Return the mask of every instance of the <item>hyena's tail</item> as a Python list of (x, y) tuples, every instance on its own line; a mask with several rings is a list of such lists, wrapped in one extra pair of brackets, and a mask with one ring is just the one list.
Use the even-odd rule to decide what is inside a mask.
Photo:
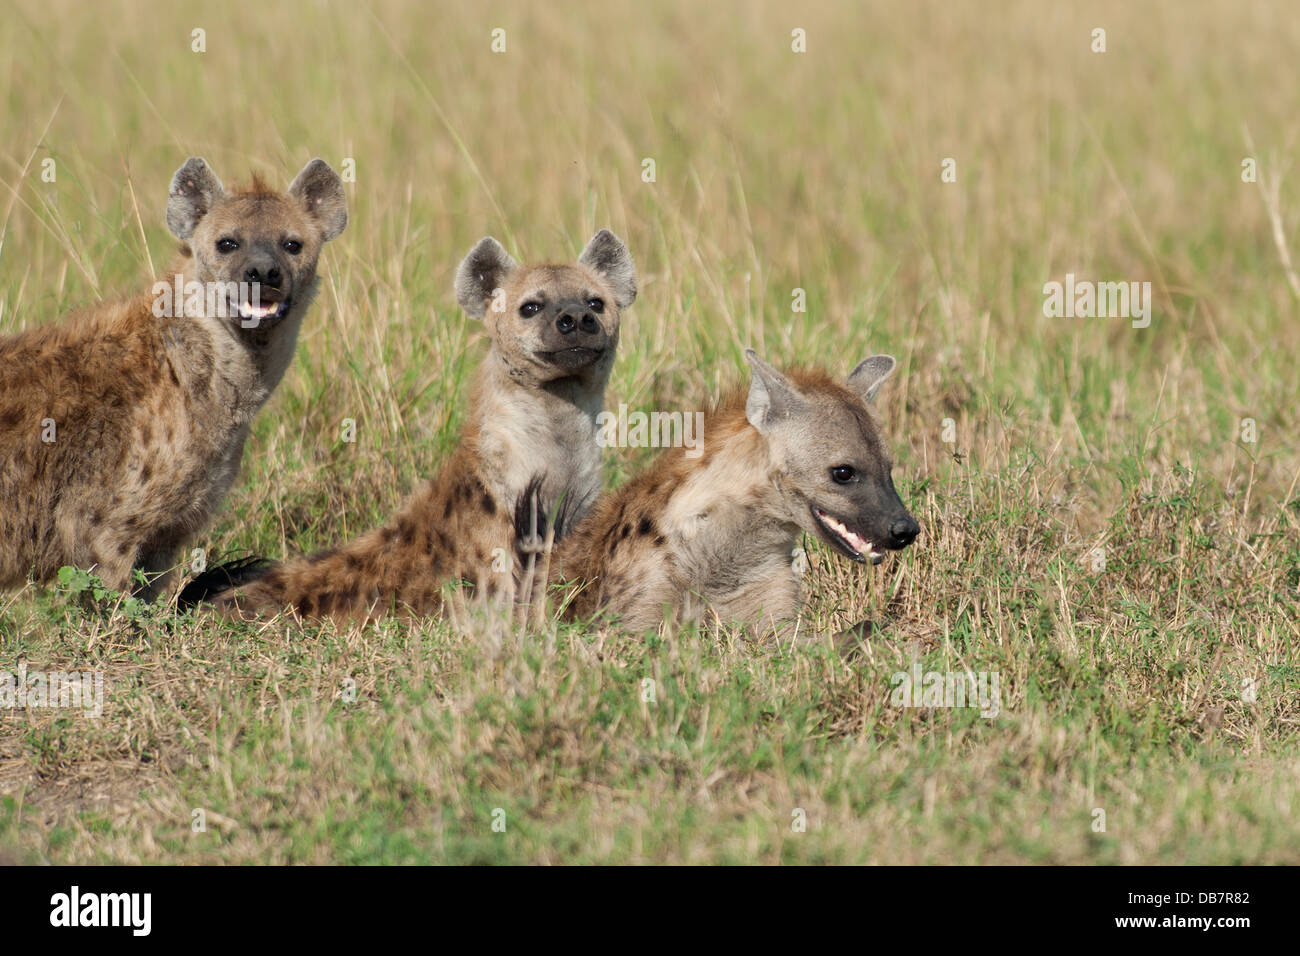
[(213, 566), (195, 576), (182, 590), (177, 600), (179, 609), (190, 609), (202, 603), (210, 603), (219, 596), (263, 577), (277, 566), (275, 562), (254, 555), (250, 555)]
[(556, 545), (570, 530), (588, 503), (567, 492), (551, 500), (543, 492), (544, 476), (538, 474), (533, 477), (516, 502), (514, 518), (514, 547), (516, 558), (516, 585), (517, 603), (535, 609), (537, 616), (544, 615), (546, 590), (552, 576), (552, 559)]

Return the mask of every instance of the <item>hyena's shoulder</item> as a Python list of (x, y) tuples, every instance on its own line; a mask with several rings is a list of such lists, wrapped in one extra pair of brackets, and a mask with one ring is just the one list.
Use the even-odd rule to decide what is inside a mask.
[[(118, 429), (107, 428), (110, 419), (117, 424), (141, 414), (159, 413), (181, 398), (174, 394), (190, 376), (190, 369), (174, 361), (165, 341), (170, 334), (188, 366), (203, 360), (204, 342), (194, 332), (153, 318), (149, 298), (136, 297), (82, 309), (53, 324), (34, 328), (0, 340), (0, 430), (45, 435), (47, 443), (68, 454), (94, 454)], [(53, 425), (54, 432), (36, 427), (44, 420)], [(59, 434), (76, 441), (59, 441)]]
[[(663, 449), (648, 468), (616, 490), (602, 497), (590, 514), (561, 543), (553, 567), (552, 581), (567, 581), (580, 587), (568, 610), (572, 616), (587, 617), (606, 607), (619, 607), (637, 621), (642, 610), (651, 617), (661, 615), (665, 606), (675, 606), (700, 548), (700, 535), (707, 537), (721, 516), (716, 505), (728, 496), (728, 489), (705, 479), (705, 470), (744, 429), (744, 399), (731, 396), (705, 414), (702, 455), (690, 459), (680, 448)], [(752, 485), (756, 476), (738, 472), (726, 480), (737, 490)], [(748, 468), (745, 462), (737, 458), (735, 469)]]

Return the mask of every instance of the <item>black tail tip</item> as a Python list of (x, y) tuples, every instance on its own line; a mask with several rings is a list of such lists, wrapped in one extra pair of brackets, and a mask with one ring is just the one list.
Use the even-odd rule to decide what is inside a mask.
[(515, 550), (522, 556), (542, 553), (547, 536), (551, 531), (553, 543), (557, 543), (571, 530), (590, 504), (590, 497), (575, 496), (570, 490), (563, 491), (553, 500), (545, 498), (542, 490), (545, 474), (536, 474), (516, 501), (514, 518)]
[(255, 555), (249, 555), (213, 566), (195, 576), (182, 590), (177, 599), (178, 609), (189, 609), (206, 602), (226, 591), (240, 587), (263, 576), (275, 566), (275, 562)]

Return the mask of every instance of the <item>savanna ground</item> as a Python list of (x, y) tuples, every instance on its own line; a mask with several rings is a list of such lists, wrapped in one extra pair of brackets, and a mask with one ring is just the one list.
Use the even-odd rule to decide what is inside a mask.
[[(1284, 251), (1300, 235), (1300, 174), (1289, 176), (1300, 130), (1299, 23), (1289, 3), (1120, 3), (1076, 9), (1034, 3), (778, 4), (445, 4), (160, 5), (6, 1), (0, 15), (0, 331), (31, 327), (102, 295), (138, 288), (172, 254), (162, 215), (168, 179), (188, 154), (204, 155), (228, 184), (257, 170), (281, 185), (311, 156), (356, 161), (348, 231), (322, 255), (323, 287), (284, 385), (258, 419), (239, 481), (201, 548), (282, 556), (333, 544), (381, 521), (450, 451), (483, 337), (454, 304), (453, 268), (478, 236), (496, 234), (519, 259), (568, 258), (603, 224), (626, 238), (640, 266), (641, 296), (627, 315), (609, 400), (643, 410), (693, 410), (744, 378), (744, 346), (775, 362), (821, 362), (842, 373), (873, 351), (901, 360), (877, 407), (896, 457), (897, 487), (925, 529), (917, 544), (876, 568), (852, 566), (810, 543), (808, 628), (828, 632), (865, 617), (881, 626), (863, 660), (747, 643), (726, 629), (635, 636), (553, 624), (528, 633), (484, 621), (344, 629), (280, 621), (241, 628), (107, 598), (88, 610), (76, 583), (0, 595), (0, 670), (101, 670), (107, 685), (103, 717), (36, 708), (0, 714), (0, 858), (52, 862), (976, 862), (1219, 863), (1300, 861), (1300, 539), (1297, 294)], [(1151, 281), (1153, 320), (1044, 317), (1043, 284), (1069, 273), (1093, 280)], [(1001, 712), (893, 706), (891, 679), (916, 653), (924, 670), (997, 673)], [(650, 460), (650, 449), (610, 449), (607, 480), (616, 485)], [(792, 29), (806, 29), (807, 53), (792, 53)], [(495, 27), (506, 29), (506, 53), (490, 52)], [(1093, 28), (1106, 28), (1106, 52), (1091, 51)]]

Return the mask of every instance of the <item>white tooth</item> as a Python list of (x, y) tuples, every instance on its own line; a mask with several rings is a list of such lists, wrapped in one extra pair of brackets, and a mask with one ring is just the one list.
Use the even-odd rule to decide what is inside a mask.
[(818, 512), (832, 529), (844, 539), (856, 552), (863, 553), (871, 548), (870, 543), (818, 508)]

